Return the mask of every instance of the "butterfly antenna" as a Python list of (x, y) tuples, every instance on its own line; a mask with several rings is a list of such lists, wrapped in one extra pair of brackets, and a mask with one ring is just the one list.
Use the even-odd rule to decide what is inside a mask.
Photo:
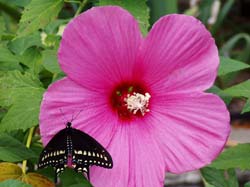
[(84, 109), (81, 110), (77, 113), (75, 117), (72, 115), (72, 120), (71, 121), (72, 123), (74, 119), (76, 119), (83, 110)]
[(60, 107), (60, 111), (62, 115), (64, 120), (65, 120), (64, 123), (65, 125), (68, 121), (65, 117), (65, 115)]

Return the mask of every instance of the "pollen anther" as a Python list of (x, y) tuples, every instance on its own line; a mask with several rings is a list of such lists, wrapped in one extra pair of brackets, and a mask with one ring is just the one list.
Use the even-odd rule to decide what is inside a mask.
[(139, 111), (140, 111), (142, 115), (145, 115), (145, 113), (151, 111), (147, 108), (149, 104), (149, 101), (150, 97), (151, 97), (149, 93), (145, 93), (145, 95), (138, 93), (133, 93), (132, 95), (128, 94), (126, 99), (125, 97), (124, 101), (126, 102), (127, 109), (134, 114), (136, 114), (138, 110)]

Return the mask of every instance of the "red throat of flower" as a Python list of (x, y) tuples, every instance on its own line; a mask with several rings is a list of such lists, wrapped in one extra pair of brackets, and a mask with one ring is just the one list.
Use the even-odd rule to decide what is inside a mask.
[(138, 117), (143, 117), (146, 113), (150, 111), (149, 108), (149, 100), (151, 96), (141, 84), (131, 83), (122, 83), (113, 89), (110, 99), (111, 104), (112, 108), (118, 115), (121, 120), (130, 120), (134, 118), (135, 116)]

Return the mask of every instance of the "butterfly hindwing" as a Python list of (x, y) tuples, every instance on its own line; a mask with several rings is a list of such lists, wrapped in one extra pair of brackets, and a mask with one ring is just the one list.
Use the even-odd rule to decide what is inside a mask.
[(112, 159), (110, 155), (100, 143), (99, 143), (93, 138), (87, 134), (79, 130), (72, 128), (72, 142), (73, 146), (72, 159), (73, 166), (77, 172), (81, 172), (81, 170), (82, 170), (88, 174), (89, 165), (90, 166), (95, 165), (100, 166), (106, 168), (111, 168), (113, 167), (113, 163)]

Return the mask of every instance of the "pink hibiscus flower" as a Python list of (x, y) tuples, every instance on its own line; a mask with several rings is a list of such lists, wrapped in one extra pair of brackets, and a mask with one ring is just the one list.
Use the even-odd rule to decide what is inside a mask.
[(113, 6), (93, 8), (76, 17), (69, 23), (64, 31), (58, 54), (60, 65), (67, 77), (52, 84), (48, 89), (44, 96), (41, 107), (40, 120), (40, 129), (44, 146), (59, 131), (66, 127), (62, 120), (61, 108), (69, 119), (78, 111), (84, 109), (73, 123), (73, 127), (84, 131), (99, 141), (112, 155), (114, 165), (113, 169), (106, 169), (94, 166), (90, 170), (90, 179), (95, 187), (154, 187), (163, 186), (165, 172), (180, 173), (200, 168), (211, 162), (222, 150), (230, 132), (229, 115), (225, 105), (218, 96), (203, 92), (212, 86), (215, 79), (219, 62), (218, 53), (214, 40), (201, 22), (192, 17), (184, 15), (171, 15), (165, 16), (155, 23), (147, 37), (143, 38), (136, 21), (128, 12), (119, 7)]

